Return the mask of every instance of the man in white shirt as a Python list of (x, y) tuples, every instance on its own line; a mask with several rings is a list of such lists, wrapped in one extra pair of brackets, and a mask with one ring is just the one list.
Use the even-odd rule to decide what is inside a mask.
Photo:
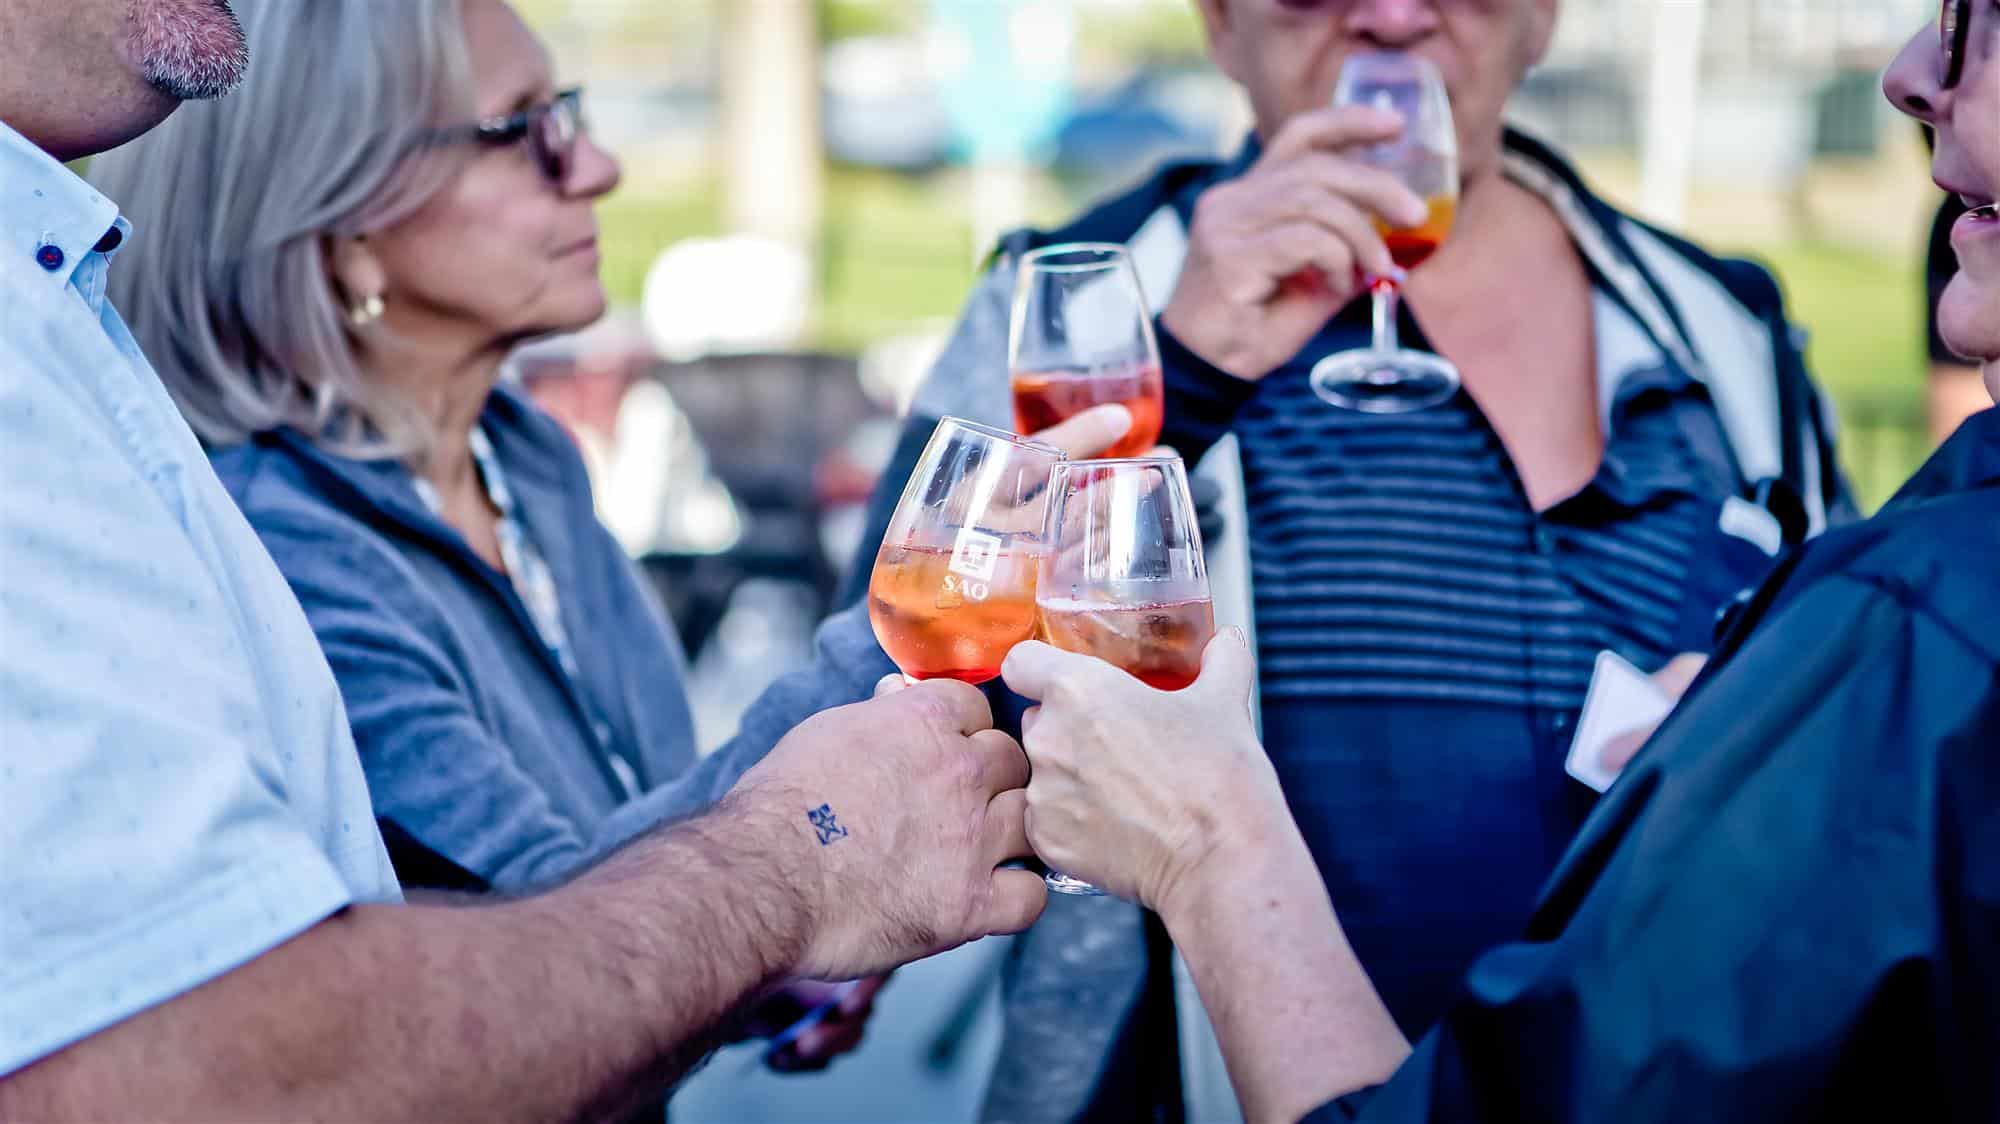
[(1027, 762), (972, 688), (934, 683), (822, 715), (796, 729), (712, 813), (643, 838), (571, 884), (504, 905), (403, 904), (375, 823), (337, 688), (301, 611), (105, 296), (105, 275), (130, 230), (115, 206), (59, 164), (127, 141), (163, 119), (183, 98), (221, 95), (243, 71), (244, 41), (224, 0), (0, 0), (0, 708), (0, 1119), (227, 1118), (548, 1118), (603, 1114), (655, 1094), (701, 1054), (706, 1033), (746, 996), (789, 977), (854, 977), (1033, 920), (1044, 901), (1038, 876), (996, 866), (1027, 853), (1021, 812)]

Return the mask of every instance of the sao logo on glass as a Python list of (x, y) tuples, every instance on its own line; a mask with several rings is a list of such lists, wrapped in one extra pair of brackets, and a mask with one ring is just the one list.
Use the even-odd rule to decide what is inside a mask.
[(998, 563), (1001, 540), (996, 536), (968, 528), (959, 530), (948, 567), (951, 574), (945, 578), (945, 591), (960, 593), (974, 601), (983, 601), (990, 593), (990, 583)]

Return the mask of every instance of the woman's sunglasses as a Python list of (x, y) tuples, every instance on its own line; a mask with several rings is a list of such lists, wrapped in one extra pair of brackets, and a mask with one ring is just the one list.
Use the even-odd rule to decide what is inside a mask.
[(1954, 88), (1962, 77), (1972, 12), (1972, 0), (1942, 0), (1939, 22), (1941, 51), (1940, 60), (1940, 88), (1947, 90)]
[(438, 143), (472, 142), (497, 147), (525, 141), (540, 170), (551, 183), (561, 185), (567, 181), (573, 167), (576, 145), (585, 130), (581, 109), (582, 87), (572, 87), (557, 93), (551, 101), (509, 115), (491, 118), (463, 126), (449, 127), (433, 135)]

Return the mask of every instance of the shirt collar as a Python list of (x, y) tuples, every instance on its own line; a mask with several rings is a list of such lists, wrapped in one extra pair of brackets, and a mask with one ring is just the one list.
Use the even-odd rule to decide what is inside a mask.
[(104, 254), (108, 258), (131, 232), (116, 204), (17, 132), (0, 121), (0, 269), (49, 277), (56, 286), (69, 286), (77, 269), (101, 243), (115, 242)]

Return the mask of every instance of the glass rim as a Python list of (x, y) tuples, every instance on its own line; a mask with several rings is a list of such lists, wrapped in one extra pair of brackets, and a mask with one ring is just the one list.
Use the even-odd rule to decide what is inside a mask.
[(1389, 65), (1405, 65), (1419, 71), (1427, 71), (1441, 81), (1442, 71), (1435, 62), (1414, 50), (1386, 47), (1376, 47), (1352, 51), (1342, 59), (1342, 69), (1354, 64), (1368, 65), (1374, 63)]
[(942, 428), (947, 425), (993, 439), (1021, 448), (1053, 455), (1059, 462), (1068, 463), (1069, 459), (1064, 451), (1050, 444), (1007, 430), (951, 415), (947, 415), (938, 419), (938, 426)]
[[(1020, 266), (1023, 270), (1032, 269), (1052, 273), (1074, 273), (1094, 271), (1131, 266), (1131, 257), (1126, 247), (1118, 243), (1102, 242), (1070, 242), (1050, 245), (1029, 252), (1021, 257)], [(1053, 260), (1068, 255), (1089, 256), (1092, 260), (1072, 262), (1061, 262)]]
[(1079, 467), (1110, 468), (1145, 465), (1180, 466), (1185, 471), (1185, 459), (1176, 453), (1163, 455), (1144, 455), (1110, 458), (1064, 458), (1063, 467), (1075, 466)]

